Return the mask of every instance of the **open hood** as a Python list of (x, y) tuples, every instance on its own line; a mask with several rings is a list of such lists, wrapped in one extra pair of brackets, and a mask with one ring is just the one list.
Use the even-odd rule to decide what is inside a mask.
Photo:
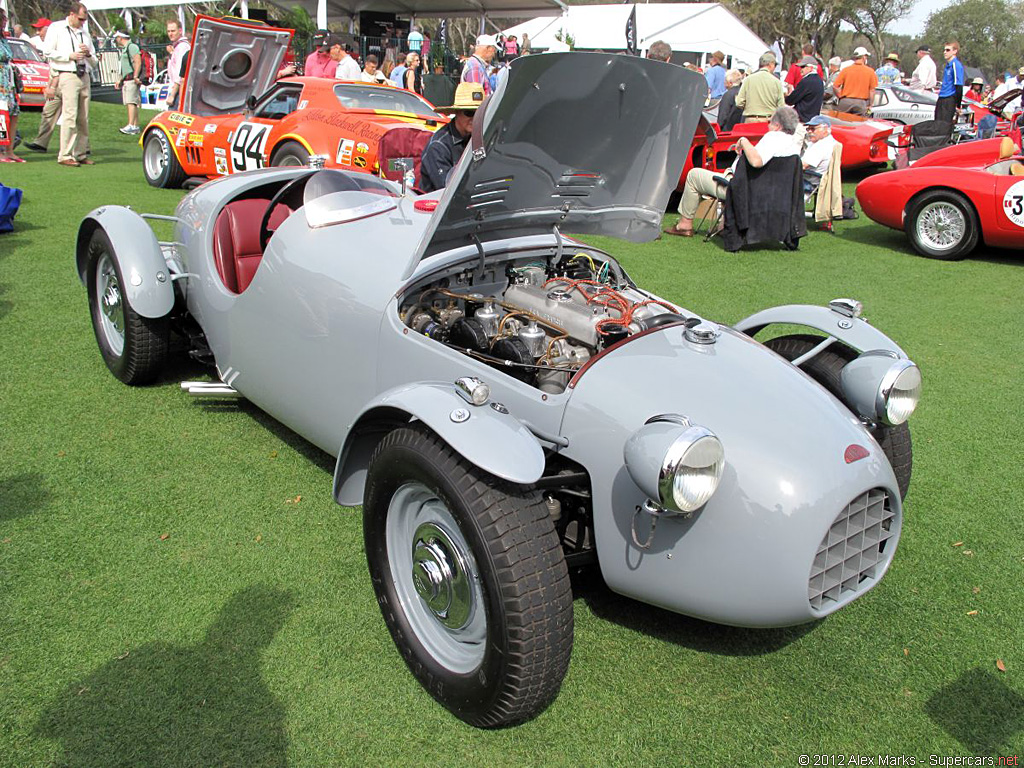
[(707, 90), (705, 78), (680, 66), (626, 55), (593, 53), (538, 54), (515, 59), (475, 121), (476, 137), (455, 168), (421, 244), (417, 259), (480, 241), (551, 232), (554, 226), (564, 233), (608, 235), (641, 243), (657, 237), (668, 197), (674, 189), (689, 151)]
[(1020, 89), (1011, 89), (989, 103), (988, 108), (997, 112), (1001, 112), (1006, 108), (1008, 104), (1021, 96), (1022, 90)]
[(181, 111), (200, 116), (210, 116), (242, 112), (250, 95), (259, 95), (266, 91), (275, 80), (292, 36), (292, 31), (248, 23), (198, 16), (195, 25), (181, 106)]

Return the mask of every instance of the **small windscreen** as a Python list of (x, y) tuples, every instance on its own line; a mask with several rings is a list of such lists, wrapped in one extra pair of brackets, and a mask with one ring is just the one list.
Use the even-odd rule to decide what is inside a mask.
[(18, 40), (6, 37), (6, 41), (12, 50), (14, 60), (24, 60), (38, 62), (42, 62), (43, 60), (40, 54), (29, 44), (23, 40)]
[(441, 117), (428, 103), (411, 92), (402, 89), (383, 86), (336, 85), (334, 91), (341, 105), (349, 109), (366, 109), (416, 114), (431, 118)]
[(938, 102), (935, 94), (915, 91), (907, 88), (897, 87), (893, 87), (892, 89), (902, 102), (919, 104), (934, 105)]
[(337, 192), (366, 192), (395, 198), (398, 194), (394, 184), (369, 174), (349, 172), (335, 169), (324, 169), (312, 175), (306, 183), (303, 196), (303, 204), (305, 205), (324, 196)]

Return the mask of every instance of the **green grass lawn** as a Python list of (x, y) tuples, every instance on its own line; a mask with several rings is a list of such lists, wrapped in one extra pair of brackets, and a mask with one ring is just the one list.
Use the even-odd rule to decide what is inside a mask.
[[(118, 133), (124, 109), (93, 104), (91, 129), (96, 167), (71, 169), (23, 150), (27, 165), (0, 165), (0, 182), (25, 189), (15, 234), (0, 236), (0, 765), (510, 765), (794, 765), (806, 753), (936, 756), (1024, 753), (1024, 365), (1024, 260), (1021, 253), (982, 249), (968, 262), (944, 263), (914, 256), (902, 235), (862, 219), (838, 224), (836, 236), (813, 231), (795, 253), (770, 249), (727, 254), (717, 245), (671, 237), (642, 246), (602, 241), (640, 283), (702, 315), (730, 323), (766, 306), (857, 297), (869, 319), (904, 347), (924, 372), (924, 398), (912, 421), (915, 465), (900, 548), (887, 578), (864, 598), (818, 624), (788, 630), (756, 631), (720, 627), (651, 608), (611, 594), (594, 571), (575, 579), (575, 652), (561, 694), (547, 712), (521, 727), (495, 732), (472, 730), (434, 703), (405, 669), (379, 614), (366, 570), (359, 511), (336, 506), (330, 495), (333, 460), (248, 406), (203, 404), (180, 394), (174, 375), (156, 387), (129, 389), (110, 376), (98, 354), (73, 256), (77, 224), (90, 209), (109, 202), (170, 214), (183, 193), (151, 189), (143, 180), (138, 143)], [(21, 134), (31, 140), (39, 113), (24, 115)], [(182, 364), (181, 379), (198, 373)]]

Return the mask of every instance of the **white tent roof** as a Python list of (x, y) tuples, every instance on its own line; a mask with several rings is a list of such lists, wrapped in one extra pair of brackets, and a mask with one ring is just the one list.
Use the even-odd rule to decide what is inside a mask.
[[(519, 17), (558, 14), (565, 5), (559, 0), (271, 0), (274, 4), (286, 8), (296, 4), (305, 7), (315, 19), (319, 12), (326, 12), (327, 17), (332, 21), (354, 17), (361, 11), (395, 13), (405, 16), (434, 17), (476, 17), (484, 14), (494, 17)], [(187, 0), (93, 0), (87, 3), (88, 10), (100, 10), (187, 4)]]
[[(637, 21), (637, 44), (644, 53), (654, 41), (662, 40), (670, 44), (674, 52), (706, 54), (719, 50), (733, 57), (733, 63), (755, 68), (759, 57), (769, 47), (721, 3), (648, 3), (636, 5)], [(524, 32), (528, 34), (533, 49), (546, 49), (557, 43), (555, 36), (561, 29), (573, 37), (575, 49), (584, 50), (626, 50), (625, 31), (627, 20), (634, 6), (630, 4), (570, 6), (562, 16), (536, 18), (505, 30), (505, 35), (514, 34), (521, 40)]]

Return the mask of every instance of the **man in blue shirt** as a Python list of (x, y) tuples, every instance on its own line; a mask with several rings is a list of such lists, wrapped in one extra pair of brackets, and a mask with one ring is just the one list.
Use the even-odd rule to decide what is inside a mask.
[(876, 73), (879, 85), (884, 85), (898, 83), (901, 81), (901, 74), (898, 67), (900, 62), (898, 54), (894, 52), (887, 55), (885, 60), (885, 64), (876, 69)]
[(946, 61), (941, 85), (935, 110), (935, 119), (951, 123), (954, 121), (957, 110), (961, 103), (965, 82), (965, 73), (963, 65), (958, 58), (959, 48), (958, 42), (954, 40), (945, 44), (943, 54)]
[(710, 61), (711, 65), (705, 74), (708, 85), (711, 100), (719, 99), (726, 91), (725, 79), (726, 71), (723, 65), (725, 58), (724, 52), (716, 51), (711, 56)]

